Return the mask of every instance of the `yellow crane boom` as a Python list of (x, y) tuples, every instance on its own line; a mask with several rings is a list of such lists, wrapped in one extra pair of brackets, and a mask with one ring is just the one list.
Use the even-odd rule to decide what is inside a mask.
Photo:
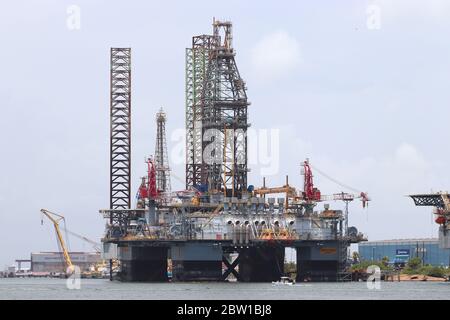
[(64, 240), (60, 231), (59, 225), (60, 221), (66, 219), (62, 216), (58, 214), (49, 211), (45, 209), (40, 209), (41, 213), (44, 215), (53, 223), (57, 237), (61, 247), (65, 263), (67, 268), (69, 268), (70, 272), (72, 272), (74, 268)]

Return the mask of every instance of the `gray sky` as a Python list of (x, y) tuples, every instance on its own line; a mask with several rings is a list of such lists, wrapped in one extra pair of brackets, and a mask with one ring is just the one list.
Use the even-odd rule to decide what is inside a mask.
[[(368, 210), (362, 210), (359, 201), (351, 205), (350, 225), (355, 225), (371, 239), (426, 237), (438, 235), (429, 208), (417, 208), (405, 195), (410, 193), (447, 190), (449, 175), (446, 166), (450, 153), (446, 146), (450, 96), (450, 47), (447, 43), (450, 29), (450, 3), (445, 0), (418, 1), (414, 0), (332, 1), (233, 1), (221, 2), (205, 1), (64, 1), (9, 1), (3, 4), (0, 14), (0, 28), (2, 72), (0, 89), (1, 125), (3, 133), (1, 137), (0, 224), (0, 268), (18, 258), (27, 258), (32, 251), (56, 250), (54, 231), (47, 220), (41, 227), (39, 209), (46, 208), (66, 215), (68, 228), (96, 240), (103, 232), (104, 222), (97, 210), (109, 205), (109, 47), (132, 47), (133, 195), (145, 170), (144, 156), (153, 153), (155, 136), (154, 113), (163, 105), (168, 114), (169, 149), (174, 152), (176, 141), (171, 141), (172, 134), (184, 126), (184, 55), (193, 35), (211, 33), (212, 17), (232, 20), (238, 67), (248, 87), (250, 121), (253, 129), (279, 129), (279, 170), (267, 178), (269, 185), (282, 185), (285, 174), (289, 174), (291, 184), (301, 187), (300, 162), (308, 156), (314, 165), (336, 179), (369, 193), (372, 199)], [(80, 30), (69, 30), (67, 7), (73, 4), (80, 8)], [(341, 187), (316, 174), (315, 182), (325, 195), (342, 191)], [(261, 182), (260, 166), (254, 165), (250, 174), (250, 183), (258, 186)], [(174, 175), (184, 178), (184, 164), (172, 163)], [(89, 250), (90, 246), (72, 239), (71, 250)], [(173, 189), (182, 189), (182, 182), (172, 178)]]

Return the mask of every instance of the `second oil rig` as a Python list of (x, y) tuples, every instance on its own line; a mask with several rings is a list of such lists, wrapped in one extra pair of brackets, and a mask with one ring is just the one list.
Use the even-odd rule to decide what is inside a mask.
[[(166, 114), (161, 110), (156, 116), (157, 134), (155, 155), (147, 160), (147, 173), (140, 185), (135, 208), (131, 207), (130, 177), (131, 171), (131, 48), (111, 48), (111, 105), (110, 209), (100, 210), (107, 222), (103, 241), (105, 259), (118, 259), (120, 267), (117, 277), (124, 281), (168, 281), (168, 260), (172, 268), (172, 281), (225, 280), (232, 274), (237, 281), (252, 282), (276, 281), (283, 275), (285, 248), (294, 248), (297, 253), (297, 281), (335, 281), (345, 279), (348, 246), (365, 239), (354, 227), (348, 227), (348, 203), (358, 198), (365, 204), (369, 200), (365, 193), (341, 193), (325, 196), (314, 186), (311, 166), (308, 160), (302, 163), (304, 178), (303, 191), (290, 186), (287, 176), (285, 185), (278, 187), (264, 186), (257, 188), (248, 183), (247, 148), (248, 108), (250, 104), (247, 98), (246, 86), (238, 70), (232, 40), (232, 22), (213, 21), (213, 34), (193, 36), (191, 47), (186, 49), (186, 165), (185, 190), (173, 192), (170, 186), (170, 173), (165, 135)], [(346, 203), (346, 210), (333, 210), (325, 203), (323, 210), (314, 209), (319, 201), (340, 200)]]

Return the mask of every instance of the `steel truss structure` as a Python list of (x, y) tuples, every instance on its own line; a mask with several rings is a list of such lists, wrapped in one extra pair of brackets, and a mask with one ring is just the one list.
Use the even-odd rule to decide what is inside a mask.
[(206, 83), (206, 74), (209, 63), (210, 52), (214, 46), (214, 37), (210, 35), (202, 35), (200, 36), (194, 36), (192, 40), (192, 48), (186, 48), (186, 189), (198, 186), (205, 183), (206, 177), (206, 172), (203, 166), (203, 151), (202, 147), (203, 139), (202, 121), (204, 100), (202, 99), (203, 87)]
[(249, 125), (247, 121), (247, 109), (248, 105), (245, 84), (240, 75), (235, 60), (235, 54), (232, 44), (232, 22), (213, 21), (213, 35), (205, 35), (193, 37), (192, 48), (186, 50), (186, 142), (187, 146), (186, 163), (186, 187), (189, 188), (207, 185), (210, 192), (220, 192), (229, 197), (240, 197), (247, 188), (247, 129)]
[(115, 210), (130, 209), (131, 204), (130, 197), (131, 154), (131, 48), (111, 48), (110, 90), (111, 94), (110, 99), (110, 197), (110, 208)]
[(443, 201), (443, 196), (440, 194), (419, 194), (417, 195), (410, 195), (410, 196), (413, 200), (416, 206), (433, 206), (439, 208), (444, 208), (445, 206), (444, 199)]
[(166, 113), (161, 109), (156, 115), (157, 134), (155, 152), (155, 158), (156, 180), (156, 186), (159, 193), (162, 193), (163, 198), (171, 191), (170, 172), (166, 139), (166, 132), (165, 128), (166, 118)]

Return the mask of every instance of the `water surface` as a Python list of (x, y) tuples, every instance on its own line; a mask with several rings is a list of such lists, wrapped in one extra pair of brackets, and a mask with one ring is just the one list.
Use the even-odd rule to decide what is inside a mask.
[(65, 279), (29, 278), (1, 278), (0, 283), (0, 299), (112, 299), (116, 300), (125, 299), (161, 299), (165, 300), (188, 299), (221, 299), (226, 300), (249, 299), (255, 300), (264, 299), (285, 299), (289, 300), (298, 299), (354, 299), (359, 300), (364, 299), (450, 299), (450, 282), (382, 282), (379, 290), (369, 290), (364, 282), (342, 283), (303, 283), (290, 286), (277, 286), (270, 283), (129, 283), (113, 282), (103, 279), (81, 279), (81, 288), (77, 290), (68, 290)]

